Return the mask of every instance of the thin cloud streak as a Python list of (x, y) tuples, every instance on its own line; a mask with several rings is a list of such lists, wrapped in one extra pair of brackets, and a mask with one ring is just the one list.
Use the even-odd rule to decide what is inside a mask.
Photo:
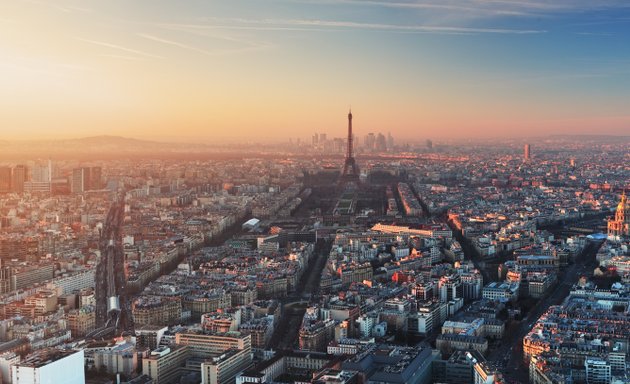
[(163, 59), (163, 57), (149, 53), (130, 48), (111, 43), (93, 40), (76, 37), (77, 40), (94, 45), (105, 47), (122, 51), (129, 53), (132, 53), (150, 58)]
[[(520, 29), (486, 28), (423, 25), (408, 25), (373, 23), (367, 23), (346, 21), (328, 20), (288, 19), (284, 20), (274, 19), (252, 20), (254, 19), (237, 19), (212, 19), (218, 21), (250, 25), (254, 25), (257, 29), (264, 30), (269, 28), (290, 27), (301, 27), (307, 30), (312, 30), (308, 27), (320, 28), (355, 29), (389, 31), (398, 32), (456, 34), (529, 34), (544, 33), (548, 31), (544, 30), (526, 30)], [(221, 27), (226, 29), (233, 28), (233, 25), (222, 25)]]
[(138, 36), (146, 39), (164, 44), (169, 45), (175, 46), (183, 49), (192, 51), (206, 55), (212, 55), (212, 53), (206, 50), (189, 45), (182, 43), (166, 39), (152, 35), (143, 33), (139, 33)]
[[(240, 53), (251, 51), (260, 50), (269, 47), (269, 45), (255, 44), (239, 48), (210, 51), (190, 45), (144, 33), (141, 33), (137, 36), (160, 43), (177, 47), (199, 53), (208, 56), (221, 56)], [(248, 44), (236, 39), (229, 39), (230, 41), (242, 44)]]
[(197, 25), (177, 24), (169, 24), (159, 23), (153, 25), (159, 28), (171, 31), (183, 32), (199, 36), (227, 41), (233, 43), (237, 43), (248, 47), (245, 49), (259, 49), (268, 48), (273, 45), (267, 42), (253, 41), (226, 35), (223, 33), (209, 33), (209, 30), (219, 28), (204, 28), (204, 26)]
[(438, 0), (412, 1), (356, 0), (291, 0), (298, 3), (309, 4), (328, 4), (339, 5), (372, 6), (393, 8), (445, 11), (447, 12), (464, 14), (468, 16), (472, 13), (476, 16), (484, 16), (488, 17), (499, 16), (515, 16), (538, 17), (542, 16), (546, 13), (567, 12), (578, 12), (592, 10), (624, 8), (630, 8), (630, 3), (620, 0), (599, 1), (585, 0), (556, 0), (549, 2), (521, 0), (456, 0), (452, 1)]
[(539, 83), (560, 82), (591, 79), (605, 78), (609, 78), (630, 73), (630, 70), (612, 70), (598, 72), (584, 73), (562, 73), (534, 76), (511, 77), (499, 79), (499, 78), (490, 79), (486, 81), (465, 83), (461, 84), (469, 87), (481, 87), (510, 88), (516, 86), (528, 85), (532, 83)]
[(142, 61), (146, 59), (136, 56), (117, 55), (115, 54), (101, 54), (98, 56), (103, 57), (112, 58), (125, 60), (134, 61)]
[(577, 35), (586, 36), (607, 36), (609, 37), (614, 35), (610, 33), (608, 33), (590, 32), (576, 32)]
[(390, 2), (373, 0), (337, 0), (321, 1), (295, 0), (298, 2), (312, 4), (322, 4), (320, 3), (343, 5), (370, 6), (389, 8), (411, 9), (430, 10), (436, 10), (462, 12), (471, 12), (491, 16), (536, 16), (534, 13), (503, 9), (496, 9), (488, 7), (476, 7), (467, 5), (449, 4), (442, 2), (400, 2), (394, 1)]
[(63, 5), (56, 3), (47, 1), (29, 0), (21, 0), (24, 2), (32, 4), (39, 6), (47, 6), (62, 12), (67, 13), (92, 13), (93, 11), (92, 9), (81, 7), (70, 5)]
[(384, 30), (403, 31), (407, 32), (411, 31), (415, 32), (434, 33), (489, 33), (512, 34), (521, 34), (544, 33), (544, 30), (525, 30), (513, 29), (491, 28), (458, 27), (440, 26), (414, 25), (401, 25), (373, 23), (367, 23), (340, 21), (316, 20), (288, 20), (287, 23), (299, 25), (306, 25), (339, 27), (346, 28), (365, 29)]
[(557, 0), (545, 2), (538, 1), (516, 0), (474, 0), (475, 3), (488, 6), (493, 5), (511, 6), (520, 9), (547, 11), (551, 12), (562, 11), (574, 11), (578, 12), (583, 11), (601, 9), (628, 8), (630, 6), (626, 1), (618, 0), (605, 1), (605, 0), (594, 1), (590, 0)]
[(239, 25), (241, 26), (226, 24), (178, 24), (155, 24), (157, 26), (168, 29), (173, 29), (182, 31), (195, 30), (242, 30), (265, 31), (314, 31), (329, 32), (340, 31), (343, 29), (319, 28), (295, 27), (263, 26), (255, 26)]

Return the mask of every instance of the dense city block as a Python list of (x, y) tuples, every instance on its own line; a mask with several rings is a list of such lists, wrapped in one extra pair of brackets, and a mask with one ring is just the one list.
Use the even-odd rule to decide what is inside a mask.
[(43, 382), (43, 378), (60, 383), (408, 383), (624, 383), (630, 380), (629, 354), (630, 312), (630, 208), (625, 189), (630, 187), (628, 143), (584, 142), (559, 138), (524, 146), (519, 141), (490, 144), (399, 144), (379, 133), (351, 142), (315, 134), (312, 139), (274, 152), (264, 146), (236, 161), (221, 154), (201, 155), (195, 160), (147, 156), (147, 160), (78, 159), (27, 160), (0, 164), (0, 370), (3, 383)]

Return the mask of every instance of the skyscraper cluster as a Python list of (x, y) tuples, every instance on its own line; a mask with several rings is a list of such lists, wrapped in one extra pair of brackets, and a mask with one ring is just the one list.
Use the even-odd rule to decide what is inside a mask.
[(371, 151), (382, 152), (389, 151), (393, 150), (394, 146), (394, 140), (393, 136), (389, 132), (386, 137), (383, 133), (374, 133), (370, 132), (364, 137), (363, 146), (364, 151)]
[(104, 187), (102, 180), (102, 168), (97, 166), (76, 168), (70, 173), (62, 177), (53, 166), (52, 161), (49, 159), (47, 163), (23, 164), (19, 164), (12, 166), (0, 166), (0, 194), (11, 193), (38, 193), (67, 194), (68, 192), (77, 193), (101, 189)]
[[(337, 138), (328, 139), (327, 135), (323, 133), (315, 133), (311, 139), (312, 148), (326, 153), (339, 153), (348, 152), (348, 148), (349, 142), (352, 147), (352, 151), (366, 153), (394, 151), (395, 141), (393, 136), (388, 131), (387, 135), (379, 132), (375, 133), (371, 132), (364, 136), (360, 141), (356, 134), (351, 132), (347, 138)], [(352, 115), (350, 112), (349, 116), (350, 120)]]

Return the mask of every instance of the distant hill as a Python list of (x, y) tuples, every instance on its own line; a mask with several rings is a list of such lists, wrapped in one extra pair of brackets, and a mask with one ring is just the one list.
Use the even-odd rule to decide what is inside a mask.
[(169, 143), (137, 139), (118, 136), (102, 135), (104, 136), (94, 136), (72, 139), (48, 140), (0, 141), (0, 157), (7, 158), (64, 156), (69, 155), (78, 155), (82, 157), (103, 157), (114, 158), (118, 155), (154, 155), (177, 154), (197, 152), (207, 152), (212, 150), (210, 146), (205, 144), (177, 143)]
[(153, 141), (142, 140), (133, 138), (128, 138), (120, 136), (102, 135), (100, 136), (95, 136), (73, 139), (61, 140), (59, 141), (68, 144), (75, 144), (73, 143), (88, 145), (119, 145), (123, 146), (132, 145), (162, 145), (167, 144)]
[(549, 139), (558, 140), (574, 141), (579, 140), (587, 140), (594, 143), (600, 143), (623, 142), (630, 141), (630, 135), (597, 135), (593, 134), (577, 135), (565, 135), (552, 135), (548, 136)]

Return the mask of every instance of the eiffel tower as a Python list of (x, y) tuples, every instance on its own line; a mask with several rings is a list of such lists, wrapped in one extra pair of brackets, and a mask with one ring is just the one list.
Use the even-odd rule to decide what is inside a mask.
[(353, 145), (352, 122), (352, 114), (351, 109), (348, 114), (348, 129), (347, 148), (345, 160), (342, 172), (340, 176), (340, 184), (350, 183), (354, 183), (358, 184), (359, 180), (359, 169), (355, 159), (353, 155)]

